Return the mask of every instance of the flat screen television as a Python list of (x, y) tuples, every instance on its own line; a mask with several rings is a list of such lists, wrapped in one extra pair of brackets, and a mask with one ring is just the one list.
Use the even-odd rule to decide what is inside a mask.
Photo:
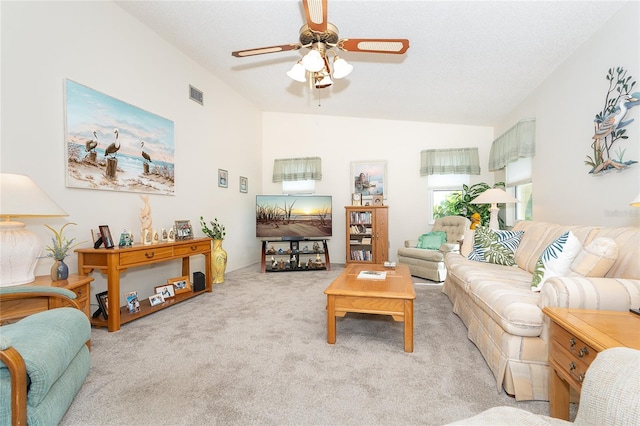
[(299, 196), (277, 195), (256, 195), (256, 238), (268, 239), (299, 240), (332, 237), (332, 197), (316, 195)]

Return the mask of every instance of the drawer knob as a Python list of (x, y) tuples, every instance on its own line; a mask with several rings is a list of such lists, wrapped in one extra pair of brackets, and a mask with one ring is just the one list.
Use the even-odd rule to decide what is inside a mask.
[(569, 365), (569, 372), (573, 378), (574, 377), (578, 382), (578, 383), (582, 383), (585, 377), (585, 375), (584, 373), (578, 374), (575, 373), (576, 366), (574, 362), (570, 362)]
[(149, 259), (153, 258), (155, 256), (155, 252), (145, 252), (145, 257)]
[(578, 357), (582, 358), (584, 356), (589, 354), (589, 352), (588, 347), (583, 347), (585, 348), (580, 349), (578, 355)]
[(196, 245), (190, 247), (192, 251), (196, 251), (198, 248), (198, 246), (194, 246)]

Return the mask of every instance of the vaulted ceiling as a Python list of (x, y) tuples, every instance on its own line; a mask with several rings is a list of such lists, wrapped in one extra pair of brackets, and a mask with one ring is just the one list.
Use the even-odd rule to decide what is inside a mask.
[[(328, 21), (337, 26), (341, 38), (409, 38), (411, 48), (403, 55), (344, 52), (339, 54), (354, 66), (353, 73), (326, 89), (310, 89), (309, 85), (291, 80), (285, 73), (308, 51), (304, 49), (242, 58), (231, 57), (232, 51), (298, 42), (299, 29), (306, 22), (301, 0), (265, 1), (216, 1), (116, 1), (119, 6), (244, 96), (264, 111), (481, 125), (493, 125), (515, 107), (619, 10), (625, 2), (611, 1), (414, 1), (328, 0)], [(204, 92), (205, 102), (216, 102), (216, 94)]]

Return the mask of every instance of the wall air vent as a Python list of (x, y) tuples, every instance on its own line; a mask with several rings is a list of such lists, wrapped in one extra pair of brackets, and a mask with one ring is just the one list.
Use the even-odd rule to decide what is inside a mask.
[(189, 86), (189, 95), (190, 99), (200, 104), (201, 105), (203, 105), (203, 92), (196, 88), (190, 85)]

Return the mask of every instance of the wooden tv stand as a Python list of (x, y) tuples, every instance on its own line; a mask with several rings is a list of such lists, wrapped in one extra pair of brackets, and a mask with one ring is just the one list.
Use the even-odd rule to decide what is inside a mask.
[[(107, 284), (108, 300), (117, 302), (108, 304), (108, 319), (104, 320), (101, 316), (90, 319), (93, 326), (107, 327), (109, 332), (118, 331), (121, 325), (201, 294), (212, 291), (211, 248), (211, 238), (206, 238), (194, 239), (148, 245), (137, 244), (131, 247), (105, 249), (83, 248), (74, 250), (78, 255), (78, 275), (87, 276), (96, 269), (107, 275)], [(140, 300), (140, 312), (130, 314), (127, 306), (120, 307), (120, 274), (129, 268), (149, 265), (177, 259), (182, 259), (182, 276), (190, 276), (190, 256), (203, 254), (205, 258), (205, 275), (206, 283), (204, 291), (181, 293), (161, 304), (152, 307), (147, 299)]]

